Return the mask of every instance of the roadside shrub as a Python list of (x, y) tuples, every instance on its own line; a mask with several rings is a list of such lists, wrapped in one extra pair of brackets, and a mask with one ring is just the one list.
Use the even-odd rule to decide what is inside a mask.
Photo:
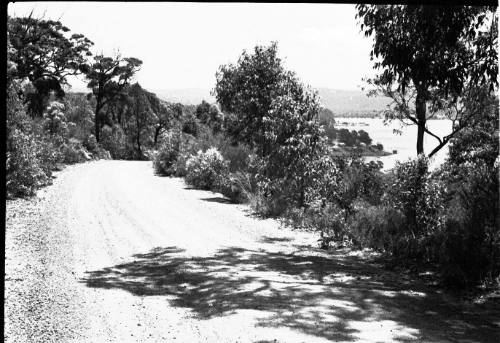
[[(199, 124), (198, 126), (196, 139), (198, 151), (199, 150), (205, 151), (210, 148), (214, 147), (218, 149), (221, 153), (224, 151), (224, 147), (229, 144), (224, 136), (220, 133), (216, 133), (208, 126), (203, 124)], [(188, 134), (187, 137), (191, 137)]]
[(54, 101), (48, 107), (43, 116), (43, 126), (45, 130), (49, 135), (53, 136), (57, 135), (63, 137), (67, 136), (68, 132), (68, 127), (64, 113), (64, 104)]
[(195, 137), (198, 136), (199, 130), (199, 123), (195, 115), (190, 113), (189, 113), (184, 116), (182, 123), (182, 132), (195, 136)]
[(267, 180), (263, 181), (261, 176), (260, 179), (257, 183), (257, 192), (250, 195), (249, 202), (254, 211), (264, 217), (277, 217), (283, 214), (291, 205), (288, 198), (288, 194), (278, 187), (276, 183), (273, 183)]
[(174, 139), (168, 139), (163, 142), (159, 150), (155, 155), (153, 159), (153, 167), (156, 174), (161, 175), (168, 176), (176, 174), (176, 167), (175, 163), (179, 155), (179, 141)]
[(92, 134), (91, 134), (87, 136), (83, 142), (83, 146), (89, 151), (91, 152), (95, 152), (98, 146), (97, 141), (94, 135)]
[(57, 165), (63, 162), (63, 155), (58, 147), (59, 145), (55, 143), (53, 139), (49, 139), (48, 137), (35, 135), (36, 147), (35, 149), (37, 158), (40, 162), (40, 165), (47, 177), (51, 177), (53, 171), (57, 169)]
[(446, 224), (439, 238), (442, 243), (439, 250), (443, 282), (449, 286), (464, 286), (483, 281), (493, 282), (500, 274), (500, 248), (499, 209), (499, 195), (498, 162), (494, 165), (476, 164), (449, 166), (449, 173), (458, 178), (457, 183), (451, 183), (452, 193), (447, 209)]
[(173, 166), (175, 173), (174, 175), (177, 177), (184, 177), (186, 176), (188, 171), (187, 168), (187, 162), (192, 155), (190, 154), (192, 153), (184, 152), (180, 152)]
[(201, 147), (200, 143), (196, 138), (191, 135), (182, 133), (181, 131), (174, 131), (162, 136), (160, 148), (153, 158), (153, 166), (157, 175), (174, 176), (182, 177), (187, 175), (187, 160), (198, 151), (204, 151)]
[(361, 247), (366, 247), (375, 249), (383, 252), (396, 253), (402, 244), (405, 221), (404, 215), (399, 211), (389, 206), (372, 206), (368, 205), (354, 215), (350, 221), (349, 226), (349, 230), (355, 243)]
[(405, 259), (410, 258), (415, 258), (429, 261), (435, 258), (437, 247), (433, 244), (435, 235), (442, 227), (444, 220), (444, 185), (440, 180), (431, 176), (428, 170), (428, 158), (422, 155), (416, 159), (401, 163), (397, 162), (392, 177), (392, 181), (386, 195), (387, 204), (400, 211), (404, 215), (405, 221), (400, 230), (398, 241), (401, 245), (393, 249), (394, 254)]
[(175, 176), (180, 177), (185, 177), (188, 171), (187, 168), (187, 162), (192, 155), (196, 155), (198, 151), (205, 151), (210, 147), (203, 148), (201, 143), (198, 139), (193, 136), (189, 134), (184, 134), (180, 133), (178, 138), (180, 142), (179, 145), (179, 154), (174, 164)]
[(221, 153), (225, 160), (229, 161), (228, 167), (231, 172), (243, 171), (248, 169), (249, 167), (250, 156), (252, 153), (251, 149), (242, 144), (234, 145), (229, 144), (221, 148)]
[(78, 140), (70, 139), (68, 143), (66, 143), (61, 147), (63, 162), (67, 164), (72, 164), (84, 162), (91, 158), (88, 152), (86, 151)]
[(317, 206), (302, 208), (288, 208), (283, 215), (285, 223), (293, 227), (310, 230), (314, 230), (320, 232), (322, 238), (339, 242), (344, 242), (350, 240), (345, 220), (345, 211), (340, 208), (339, 206), (333, 203), (328, 203), (323, 206)]
[(35, 139), (31, 136), (16, 129), (12, 133), (10, 139), (10, 149), (7, 153), (6, 166), (6, 188), (8, 197), (25, 196), (29, 196), (34, 195), (37, 188), (47, 183), (48, 178), (41, 165), (38, 151), (39, 147)]
[(483, 100), (489, 105), (473, 117), (473, 122), (456, 135), (450, 143), (448, 158), (437, 173), (447, 186), (447, 206), (446, 225), (438, 239), (442, 244), (439, 251), (443, 282), (449, 286), (463, 286), (481, 283), (500, 285), (500, 237), (499, 168), (500, 164), (499, 149), (499, 110), (498, 97), (488, 97)]
[(187, 174), (186, 175), (186, 182), (194, 187), (204, 189), (211, 189), (219, 186), (227, 174), (227, 163), (218, 150), (214, 148), (210, 148), (205, 152), (200, 151), (195, 155), (191, 156), (186, 163)]
[(111, 155), (113, 159), (124, 159), (128, 158), (128, 151), (126, 139), (126, 135), (120, 125), (115, 125), (112, 127), (106, 125), (102, 128), (100, 141), (99, 143), (103, 149), (107, 150)]
[(99, 145), (98, 145), (94, 153), (94, 158), (99, 159), (111, 160), (112, 158), (112, 157), (109, 151), (106, 150)]
[(248, 202), (252, 195), (256, 190), (256, 183), (255, 178), (252, 174), (244, 172), (236, 172), (234, 173), (229, 173), (227, 177), (221, 178), (220, 184), (217, 188), (217, 192), (218, 191), (233, 201), (239, 203), (244, 203)]
[(382, 164), (374, 161), (366, 163), (359, 157), (355, 156), (350, 158), (346, 161), (341, 161), (337, 160), (339, 167), (342, 171), (342, 179), (340, 183), (340, 192), (339, 197), (341, 207), (345, 209), (350, 215), (353, 211), (354, 203), (359, 200), (363, 200), (371, 204), (375, 205), (380, 203), (385, 190), (385, 180), (384, 176), (380, 171)]

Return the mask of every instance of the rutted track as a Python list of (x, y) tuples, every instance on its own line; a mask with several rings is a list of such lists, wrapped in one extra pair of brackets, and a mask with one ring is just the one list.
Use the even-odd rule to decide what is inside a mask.
[(100, 161), (67, 167), (59, 173), (53, 185), (44, 189), (34, 199), (7, 201), (6, 256), (5, 341), (10, 342), (301, 342), (353, 341), (374, 342), (403, 341), (440, 342), (500, 342), (500, 309), (460, 304), (437, 293), (406, 276), (385, 271), (368, 256), (340, 250), (328, 253), (314, 248), (316, 236), (279, 227), (277, 221), (254, 218), (245, 206), (227, 203), (219, 194), (187, 188), (181, 179), (154, 177), (150, 162)]

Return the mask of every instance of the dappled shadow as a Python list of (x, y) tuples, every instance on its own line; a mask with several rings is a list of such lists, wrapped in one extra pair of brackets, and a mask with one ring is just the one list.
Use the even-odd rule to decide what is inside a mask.
[[(82, 281), (90, 287), (123, 289), (137, 296), (168, 296), (171, 305), (190, 309), (201, 319), (229, 315), (241, 310), (260, 310), (270, 314), (265, 319), (258, 319), (257, 325), (265, 327), (286, 327), (314, 336), (333, 340), (354, 341), (359, 330), (359, 322), (367, 325), (391, 322), (395, 332), (391, 339), (403, 341), (414, 337), (426, 342), (438, 341), (497, 342), (499, 330), (487, 316), (478, 315), (479, 308), (464, 308), (444, 300), (443, 296), (433, 293), (423, 285), (416, 283), (407, 275), (399, 275), (383, 270), (382, 265), (362, 257), (349, 255), (345, 250), (334, 251), (329, 254), (319, 254), (316, 249), (307, 252), (305, 248), (292, 253), (273, 252), (232, 247), (221, 249), (215, 254), (207, 257), (187, 257), (183, 250), (176, 247), (154, 248), (149, 253), (133, 255), (134, 261), (87, 273)], [(499, 312), (490, 313), (491, 317)]]
[(185, 190), (198, 190), (198, 191), (201, 189), (194, 187), (190, 186), (186, 186), (182, 188)]
[(237, 204), (237, 202), (235, 202), (229, 199), (221, 197), (210, 197), (206, 198), (202, 198), (199, 200), (201, 200), (209, 202), (213, 202), (227, 204)]
[(278, 243), (289, 242), (293, 240), (293, 238), (289, 237), (275, 237), (263, 236), (259, 241), (259, 242), (264, 243)]

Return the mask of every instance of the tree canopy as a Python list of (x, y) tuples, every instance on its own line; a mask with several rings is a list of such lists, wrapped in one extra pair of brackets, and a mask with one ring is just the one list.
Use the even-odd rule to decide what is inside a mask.
[[(296, 118), (306, 123), (315, 120), (320, 109), (316, 93), (301, 84), (293, 72), (285, 70), (280, 59), (277, 55), (277, 43), (273, 42), (269, 47), (256, 46), (253, 53), (243, 52), (236, 65), (232, 64), (221, 66), (216, 74), (216, 84), (214, 93), (222, 111), (228, 114), (227, 133), (235, 139), (244, 142), (257, 149), (261, 157), (271, 154), (274, 144), (282, 144), (297, 131), (304, 128), (299, 125), (291, 128), (287, 119)], [(280, 118), (283, 114), (287, 118)]]
[(95, 136), (98, 143), (100, 136), (100, 129), (103, 119), (101, 111), (105, 105), (108, 105), (123, 94), (124, 87), (129, 84), (130, 80), (139, 69), (142, 64), (141, 60), (131, 57), (127, 58), (123, 58), (119, 55), (112, 57), (106, 57), (102, 55), (96, 55), (93, 62), (86, 70), (86, 77), (89, 81), (87, 87), (91, 89), (96, 101), (95, 112)]
[[(396, 114), (388, 118), (406, 119), (418, 126), (417, 145), (417, 154), (424, 153), (423, 142), (424, 132), (433, 135), (426, 127), (427, 113), (427, 106), (432, 104), (431, 115), (441, 109), (446, 98), (447, 109), (451, 109), (460, 102), (467, 89), (477, 86), (486, 86), (491, 91), (497, 87), (498, 57), (496, 49), (498, 36), (497, 27), (497, 19), (494, 8), (465, 6), (458, 7), (442, 6), (390, 5), (357, 5), (358, 15), (361, 29), (367, 37), (373, 36), (374, 42), (370, 56), (374, 63), (374, 68), (382, 71), (377, 77), (369, 82), (394, 100)], [(443, 139), (439, 143), (439, 150), (449, 140)], [(438, 151), (434, 148), (431, 155)]]
[(48, 97), (53, 90), (60, 98), (65, 94), (62, 87), (66, 82), (66, 76), (82, 73), (86, 67), (86, 58), (91, 55), (90, 48), (94, 43), (81, 34), (69, 34), (70, 30), (59, 21), (38, 19), (31, 16), (20, 18), (8, 18), (8, 34), (9, 46), (12, 51), (10, 59), (17, 66), (12, 76), (21, 80), (27, 78), (33, 85), (34, 91), (27, 95), (28, 109), (33, 116), (41, 116), (47, 104)]

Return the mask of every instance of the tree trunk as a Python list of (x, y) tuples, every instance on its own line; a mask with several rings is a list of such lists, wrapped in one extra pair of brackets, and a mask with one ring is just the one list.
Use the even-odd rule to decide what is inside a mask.
[(143, 155), (142, 153), (140, 139), (141, 128), (141, 124), (139, 118), (140, 109), (137, 103), (137, 99), (136, 101), (135, 112), (137, 131), (136, 139), (138, 150), (139, 157), (141, 160)]
[(100, 137), (99, 132), (100, 134), (100, 129), (99, 125), (100, 121), (99, 112), (99, 105), (100, 104), (96, 105), (96, 109), (94, 121), (95, 121), (95, 136), (97, 143), (99, 143)]
[(100, 92), (100, 89), (99, 92), (96, 97), (96, 101), (95, 118), (94, 117), (95, 125), (95, 137), (98, 144), (100, 140), (100, 116), (99, 112), (100, 112), (102, 106), (101, 104), (102, 100)]
[(159, 134), (162, 128), (163, 127), (160, 126), (156, 127), (154, 137), (154, 145), (156, 149), (158, 141)]
[(416, 101), (416, 114), (418, 126), (417, 139), (417, 155), (424, 153), (424, 138), (426, 122), (426, 101), (422, 90), (418, 90)]
[(143, 156), (141, 148), (140, 137), (140, 131), (138, 131), (136, 139), (137, 144), (138, 148), (138, 156), (141, 160)]
[(304, 178), (302, 177), (300, 182), (300, 186), (299, 203), (299, 208), (300, 208), (304, 207), (305, 199), (305, 189)]

